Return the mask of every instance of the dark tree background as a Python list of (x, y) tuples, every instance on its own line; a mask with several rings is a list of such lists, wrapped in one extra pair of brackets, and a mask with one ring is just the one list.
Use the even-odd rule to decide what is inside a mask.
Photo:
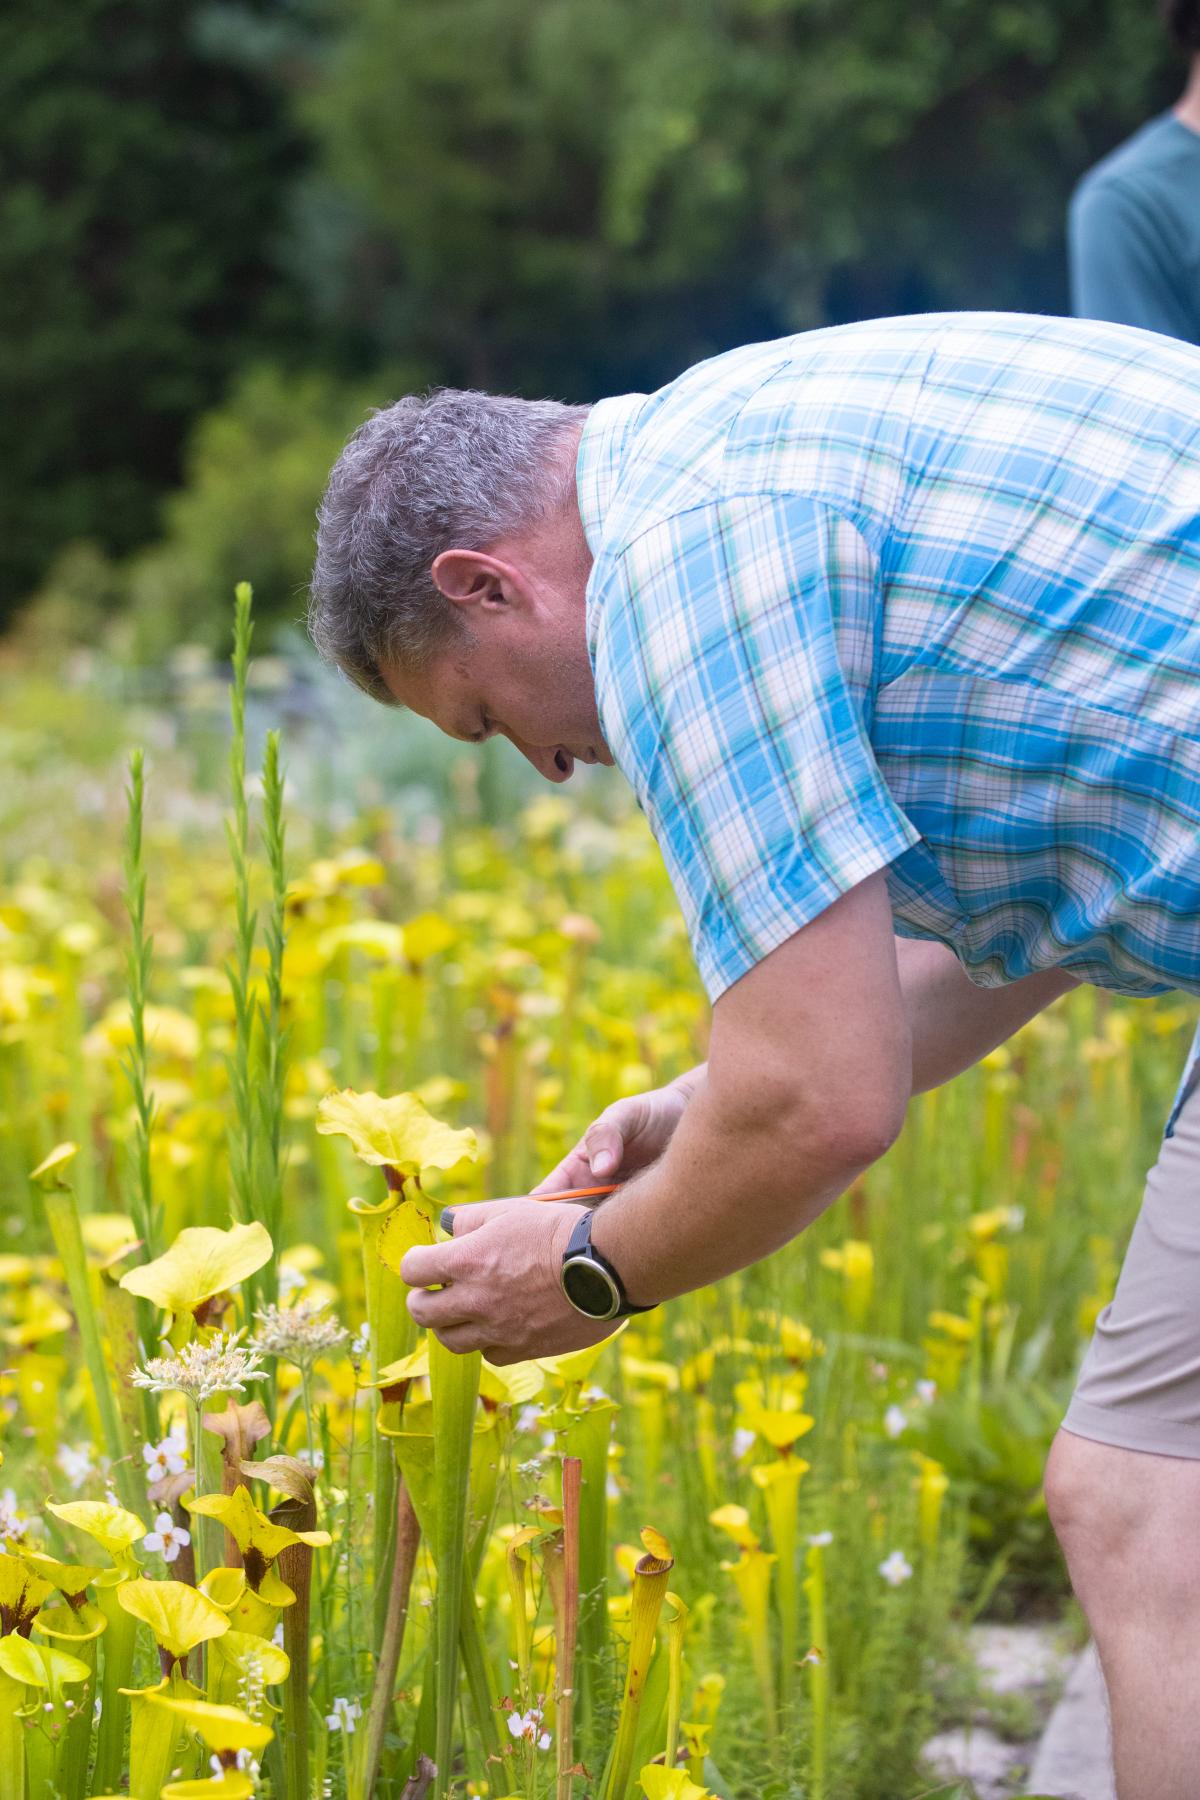
[[(318, 467), (375, 381), (382, 401), (403, 381), (445, 380), (578, 398), (656, 384), (714, 349), (824, 322), (944, 306), (1066, 310), (1064, 212), (1078, 173), (1174, 95), (1184, 78), (1150, 0), (930, 0), (918, 11), (875, 0), (481, 0), (263, 0), (231, 7), (177, 0), (10, 0), (0, 21), (0, 450), (0, 619), (31, 590), (61, 546), (82, 537), (115, 554), (160, 534), (191, 534), (191, 594), (212, 574), (199, 551), (246, 486), (220, 446), (234, 444), (266, 494), (231, 534), (225, 562), (254, 555), (255, 520), (278, 487), (298, 496), (271, 535), (283, 548), (262, 577), (281, 584), (300, 579)], [(270, 457), (308, 429), (313, 469), (275, 479)]]

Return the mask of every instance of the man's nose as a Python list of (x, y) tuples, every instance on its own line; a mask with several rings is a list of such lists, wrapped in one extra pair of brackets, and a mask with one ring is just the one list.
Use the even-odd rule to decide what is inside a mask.
[(531, 745), (509, 734), (514, 746), (525, 756), (544, 778), (556, 784), (561, 784), (570, 778), (574, 768), (574, 757), (563, 748)]

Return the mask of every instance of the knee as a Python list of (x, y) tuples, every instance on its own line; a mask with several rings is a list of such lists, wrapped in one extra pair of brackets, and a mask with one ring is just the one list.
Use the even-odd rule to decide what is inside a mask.
[(1061, 1430), (1054, 1440), (1045, 1470), (1044, 1493), (1048, 1513), (1058, 1539), (1068, 1556), (1094, 1545), (1108, 1552), (1115, 1550), (1137, 1521), (1126, 1503), (1124, 1483), (1113, 1479), (1112, 1459), (1121, 1457), (1122, 1453)]
[(1053, 1446), (1046, 1470), (1045, 1495), (1048, 1513), (1064, 1553), (1075, 1591), (1095, 1630), (1105, 1617), (1150, 1612), (1161, 1614), (1195, 1606), (1200, 1596), (1200, 1560), (1184, 1521), (1195, 1517), (1200, 1495), (1200, 1465), (1104, 1445), (1060, 1431)]
[(1046, 1467), (1044, 1491), (1048, 1513), (1081, 1601), (1087, 1606), (1092, 1573), (1103, 1570), (1110, 1583), (1131, 1549), (1137, 1529), (1136, 1511), (1129, 1505), (1123, 1484), (1114, 1478), (1110, 1459), (1123, 1453), (1061, 1431), (1054, 1441)]

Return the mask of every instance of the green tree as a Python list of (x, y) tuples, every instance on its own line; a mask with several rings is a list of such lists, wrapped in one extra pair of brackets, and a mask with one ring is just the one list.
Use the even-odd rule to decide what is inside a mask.
[[(236, 34), (213, 31), (212, 8), (184, 0), (10, 0), (0, 12), (0, 459), (0, 623), (60, 543), (85, 536), (121, 551), (153, 530), (157, 499), (178, 478), (181, 443), (192, 415), (217, 400), (238, 364), (270, 343), (276, 354), (296, 328), (297, 310), (274, 266), (272, 243), (301, 146), (280, 92), (225, 55)], [(279, 10), (273, 0), (260, 0), (246, 15)]]
[(649, 8), (636, 0), (346, 0), (335, 8), (327, 57), (301, 108), (320, 144), (325, 204), (309, 188), (313, 217), (330, 217), (329, 193), (343, 196), (342, 280), (324, 268), (325, 299), (380, 344), (429, 357), (452, 380), (578, 395), (656, 382), (715, 348), (846, 317), (953, 306), (1061, 309), (1066, 302), (1062, 244), (1066, 198), (1079, 170), (1170, 94), (1178, 80), (1164, 34), (1144, 0), (937, 0), (899, 12), (891, 0), (669, 0)]

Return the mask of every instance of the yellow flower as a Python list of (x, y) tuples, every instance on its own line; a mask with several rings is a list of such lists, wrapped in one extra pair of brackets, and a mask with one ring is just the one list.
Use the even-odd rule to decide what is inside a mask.
[(1, 1555), (0, 1560), (0, 1633), (7, 1634), (17, 1632), (26, 1636), (31, 1621), (53, 1591), (51, 1583), (29, 1568), (22, 1559), (14, 1555)]
[(199, 1644), (229, 1630), (229, 1621), (224, 1611), (205, 1595), (186, 1583), (172, 1580), (153, 1581), (140, 1577), (121, 1584), (117, 1591), (117, 1600), (126, 1612), (149, 1626), (160, 1648), (172, 1663), (182, 1661)]
[(684, 1769), (667, 1769), (660, 1765), (651, 1764), (640, 1769), (639, 1778), (647, 1800), (709, 1800), (710, 1789), (696, 1785)]
[(231, 1495), (208, 1494), (189, 1498), (184, 1503), (190, 1512), (217, 1518), (232, 1535), (242, 1555), (247, 1580), (251, 1588), (269, 1605), (287, 1605), (296, 1597), (274, 1571), (273, 1564), (282, 1550), (293, 1544), (302, 1543), (315, 1547), (329, 1546), (333, 1539), (323, 1530), (295, 1532), (270, 1520), (254, 1506), (247, 1489), (239, 1485)]
[(839, 1249), (827, 1249), (820, 1251), (821, 1266), (843, 1275), (846, 1310), (853, 1322), (862, 1323), (868, 1310), (873, 1289), (874, 1260), (872, 1247), (867, 1241), (847, 1239)]
[(404, 1093), (384, 1099), (373, 1092), (359, 1093), (347, 1088), (326, 1096), (318, 1106), (316, 1130), (321, 1135), (346, 1135), (359, 1159), (371, 1165), (391, 1167), (404, 1177), (418, 1176), (428, 1169), (449, 1169), (465, 1158), (474, 1159), (478, 1150), (474, 1131), (454, 1129), (434, 1118), (413, 1093)]
[(64, 1523), (76, 1527), (95, 1539), (121, 1567), (137, 1567), (132, 1555), (132, 1545), (146, 1536), (147, 1528), (138, 1517), (120, 1506), (103, 1502), (75, 1501), (57, 1504), (47, 1500), (46, 1508)]
[(709, 1516), (710, 1523), (728, 1534), (739, 1547), (745, 1550), (758, 1548), (759, 1540), (749, 1525), (749, 1514), (746, 1508), (736, 1504), (728, 1504), (711, 1512)]
[(171, 1712), (200, 1737), (210, 1750), (217, 1752), (257, 1751), (262, 1749), (274, 1738), (274, 1732), (267, 1724), (250, 1718), (243, 1710), (234, 1706), (155, 1693), (147, 1696), (153, 1705)]
[(121, 1288), (149, 1300), (171, 1315), (194, 1314), (208, 1301), (262, 1268), (271, 1258), (273, 1246), (269, 1233), (260, 1222), (223, 1229), (208, 1227), (188, 1227), (181, 1231), (166, 1252), (155, 1260), (128, 1270), (120, 1279)]

